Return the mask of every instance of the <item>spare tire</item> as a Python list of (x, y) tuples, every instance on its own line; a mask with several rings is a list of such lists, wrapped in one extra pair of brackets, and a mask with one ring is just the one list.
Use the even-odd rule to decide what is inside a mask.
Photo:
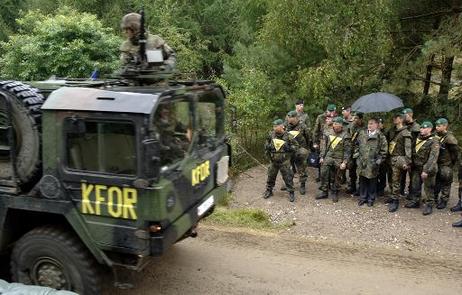
[[(35, 178), (40, 170), (41, 159), (40, 155), (41, 149), (40, 145), (41, 119), (41, 107), (44, 101), (44, 97), (39, 90), (23, 83), (15, 81), (0, 81), (0, 125), (7, 127), (10, 118), (15, 144), (14, 149), (16, 157), (16, 176), (21, 185), (28, 184), (31, 180)], [(14, 175), (13, 166), (9, 157), (5, 158), (0, 158), (0, 179), (11, 179)]]

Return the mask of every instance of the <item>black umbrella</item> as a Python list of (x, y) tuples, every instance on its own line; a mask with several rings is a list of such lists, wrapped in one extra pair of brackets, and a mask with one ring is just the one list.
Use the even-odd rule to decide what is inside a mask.
[(400, 108), (404, 107), (402, 100), (398, 97), (392, 94), (383, 92), (378, 92), (376, 93), (372, 93), (361, 97), (354, 102), (352, 106), (352, 110), (358, 112), (366, 113), (383, 112), (388, 112), (394, 109)]

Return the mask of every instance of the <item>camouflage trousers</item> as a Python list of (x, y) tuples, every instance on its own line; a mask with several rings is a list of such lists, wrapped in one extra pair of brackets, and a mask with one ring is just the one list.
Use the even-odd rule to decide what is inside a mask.
[(407, 170), (403, 170), (401, 165), (395, 165), (391, 164), (391, 198), (394, 200), (399, 200), (400, 195), (401, 181), (401, 177), (407, 173)]
[(342, 159), (338, 159), (326, 158), (321, 166), (321, 170), (320, 185), (319, 190), (323, 192), (328, 192), (328, 189), (336, 194), (338, 192), (344, 170), (343, 172), (340, 168), (340, 164), (342, 163)]
[(308, 155), (309, 153), (307, 149), (303, 148), (299, 148), (293, 157), (294, 162), (298, 173), (300, 178), (299, 179), (300, 183), (306, 183), (307, 177), (307, 163)]
[[(430, 174), (424, 181), (421, 177), (422, 170), (423, 172), (423, 167), (413, 166), (411, 173), (411, 200), (417, 202), (422, 201), (422, 203), (433, 206), (435, 202), (435, 197), (434, 190), (436, 178), (436, 174)], [(425, 187), (422, 193), (422, 185)]]
[(294, 190), (293, 177), (293, 172), (292, 172), (290, 160), (285, 160), (287, 161), (279, 162), (275, 161), (270, 164), (268, 168), (267, 186), (267, 190), (271, 190), (274, 188), (276, 179), (279, 171), (281, 172), (284, 181), (288, 192), (293, 192)]
[(449, 200), (450, 196), (450, 191), (453, 180), (453, 168), (449, 166), (439, 166), (439, 168), (438, 172), (436, 176), (435, 193), (435, 200), (438, 200), (438, 198), (441, 192), (441, 200), (446, 201), (446, 202)]
[(358, 186), (356, 186), (358, 178), (357, 171), (358, 167), (357, 163), (357, 159), (351, 159), (348, 165), (349, 177), (350, 178), (349, 183), (349, 187), (351, 188), (355, 188)]

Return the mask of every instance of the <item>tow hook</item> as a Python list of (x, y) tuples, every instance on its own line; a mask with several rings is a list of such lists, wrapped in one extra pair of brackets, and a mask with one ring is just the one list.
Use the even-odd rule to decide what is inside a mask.
[(190, 233), (190, 237), (195, 238), (196, 238), (198, 234), (196, 230), (196, 227), (192, 227), (194, 228), (191, 228)]

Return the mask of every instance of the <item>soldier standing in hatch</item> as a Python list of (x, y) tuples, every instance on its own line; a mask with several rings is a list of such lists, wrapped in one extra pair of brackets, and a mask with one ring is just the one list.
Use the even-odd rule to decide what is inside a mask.
[[(438, 160), (438, 172), (436, 176), (435, 197), (437, 201), (436, 209), (445, 209), (450, 197), (450, 191), (453, 180), (453, 170), (459, 160), (459, 149), (457, 140), (450, 130), (448, 132), (448, 121), (444, 118), (440, 118), (435, 122), (436, 128), (436, 136), (440, 144), (440, 150)], [(439, 196), (441, 192), (441, 198)]]
[[(411, 133), (412, 139), (412, 146), (414, 146), (417, 138), (419, 136), (420, 130), (420, 125), (414, 120), (413, 115), (413, 110), (410, 108), (406, 108), (402, 110), (402, 114), (404, 115), (405, 126), (406, 125)], [(406, 173), (401, 176), (400, 183), (400, 193), (405, 196), (406, 178), (408, 174), (410, 180), (412, 171), (408, 170)], [(408, 197), (411, 193), (411, 184), (409, 181), (408, 190)]]
[(265, 153), (270, 157), (271, 161), (268, 170), (268, 175), (266, 189), (263, 195), (265, 199), (270, 197), (274, 194), (272, 193), (278, 172), (280, 171), (286, 186), (287, 190), (289, 193), (289, 198), (290, 202), (295, 202), (295, 197), (293, 183), (293, 174), (290, 161), (292, 155), (297, 149), (297, 142), (293, 140), (289, 133), (284, 130), (284, 120), (278, 119), (273, 122), (273, 131), (269, 133), (265, 145)]
[(360, 130), (354, 150), (354, 154), (353, 158), (356, 158), (359, 177), (359, 193), (360, 199), (357, 205), (362, 206), (367, 202), (369, 207), (373, 206), (377, 195), (377, 178), (379, 174), (379, 167), (385, 159), (387, 154), (387, 141), (385, 137), (378, 128), (379, 123), (377, 118), (373, 118), (368, 121), (368, 130), (364, 129)]
[(296, 111), (290, 111), (287, 115), (287, 121), (285, 125), (287, 131), (298, 144), (298, 146), (293, 156), (293, 162), (295, 163), (297, 170), (299, 174), (300, 188), (300, 194), (304, 196), (306, 191), (307, 169), (307, 160), (311, 144), (310, 135), (308, 128), (303, 121), (300, 120)]
[(316, 199), (321, 199), (328, 198), (328, 188), (329, 190), (329, 194), (335, 204), (338, 200), (338, 193), (341, 174), (346, 169), (348, 161), (351, 156), (351, 140), (348, 132), (343, 129), (343, 124), (344, 122), (342, 117), (337, 117), (333, 119), (333, 131), (330, 135), (326, 135), (324, 142), (321, 146), (321, 153), (320, 157), (321, 169), (321, 180), (320, 191)]
[(412, 162), (412, 137), (408, 127), (404, 125), (404, 114), (399, 113), (394, 116), (393, 121), (395, 126), (389, 133), (389, 146), (388, 150), (389, 154), (389, 166), (391, 170), (391, 201), (388, 207), (389, 212), (393, 212), (397, 211), (399, 206), (400, 184), (401, 175), (407, 172)]
[[(423, 215), (428, 215), (432, 213), (435, 197), (434, 190), (436, 175), (438, 168), (437, 164), (439, 152), (439, 141), (432, 136), (433, 123), (426, 121), (421, 124), (420, 133), (413, 148), (413, 159), (411, 177), (411, 200), (404, 206), (408, 208), (419, 208), (421, 198), (424, 205), (423, 211)], [(424, 187), (424, 190), (422, 194), (422, 183)]]
[[(134, 61), (139, 61), (139, 49), (141, 25), (141, 15), (137, 13), (129, 13), (122, 18), (121, 27), (127, 38), (122, 44), (120, 48), (121, 54), (120, 58), (122, 63), (124, 66)], [(146, 50), (161, 50), (163, 54), (164, 64), (167, 70), (172, 70), (175, 68), (176, 58), (175, 52), (161, 37), (147, 33), (146, 39)]]
[[(312, 134), (313, 146), (314, 150), (318, 150), (320, 149), (321, 141), (324, 137), (324, 135), (326, 128), (327, 123), (328, 125), (328, 120), (331, 119), (336, 116), (336, 105), (334, 104), (329, 104), (326, 111), (318, 116), (315, 123)], [(320, 178), (320, 168), (318, 168), (318, 176), (316, 180), (316, 182), (318, 182)], [(328, 127), (330, 133), (330, 127)]]
[[(355, 112), (353, 115), (353, 121), (348, 131), (350, 134), (353, 147), (358, 143), (357, 138), (359, 134), (364, 128), (363, 117), (363, 113)], [(349, 188), (347, 189), (347, 193), (358, 195), (357, 186), (357, 160), (352, 158), (349, 162), (348, 168), (350, 181), (349, 184)]]

